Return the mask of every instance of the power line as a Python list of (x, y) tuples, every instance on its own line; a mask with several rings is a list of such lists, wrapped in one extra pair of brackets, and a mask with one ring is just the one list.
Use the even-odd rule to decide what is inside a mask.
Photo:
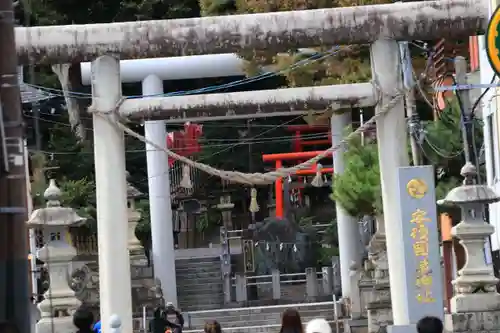
[[(298, 68), (330, 57), (340, 52), (340, 46), (334, 46), (331, 50), (325, 53), (319, 53), (300, 61), (282, 70), (275, 72), (270, 72), (220, 85), (215, 85), (203, 88), (190, 90), (159, 94), (147, 95), (123, 96), (128, 99), (133, 99), (147, 97), (162, 97), (181, 96), (205, 93), (213, 92), (238, 86), (285, 74)], [(59, 89), (45, 87), (36, 85), (28, 84), (30, 86), (45, 91), (54, 96), (64, 97), (64, 91)], [(79, 98), (88, 99), (92, 98), (92, 94), (70, 91), (66, 92), (74, 98)]]
[[(199, 144), (200, 148), (216, 148), (227, 147), (237, 145), (263, 144), (286, 142), (291, 142), (296, 139), (289, 136), (287, 137), (273, 137), (265, 139), (259, 140), (253, 139), (242, 143), (238, 142), (233, 143), (209, 144)], [(30, 149), (29, 152), (38, 152), (46, 154), (57, 155), (67, 155), (86, 154), (93, 155), (95, 152), (90, 152), (58, 151), (50, 151), (34, 149)], [(306, 137), (306, 139), (324, 139), (328, 138), (328, 134), (320, 134), (313, 137)], [(145, 149), (138, 149), (136, 150), (126, 150), (125, 153), (141, 153), (149, 151)], [(182, 149), (176, 150), (182, 152)]]
[[(248, 138), (242, 137), (237, 139), (204, 139), (203, 142), (223, 142), (234, 141), (234, 143), (240, 143), (241, 140), (250, 141), (254, 138)], [(326, 137), (328, 134), (320, 133), (307, 133), (301, 135), (301, 138), (317, 138)], [(50, 123), (56, 125), (60, 125), (66, 127), (71, 127), (71, 125), (67, 123), (41, 118), (40, 117), (39, 121)], [(267, 138), (263, 138), (258, 141), (285, 139), (289, 139), (292, 134), (288, 135)], [(276, 125), (268, 125), (264, 127), (274, 129), (278, 126), (282, 126), (278, 124)], [(31, 118), (35, 118), (35, 116), (28, 115), (24, 113), (25, 116)], [(230, 125), (226, 125), (219, 128), (226, 128), (230, 127)], [(91, 128), (85, 128), (86, 130), (90, 131), (94, 130)]]

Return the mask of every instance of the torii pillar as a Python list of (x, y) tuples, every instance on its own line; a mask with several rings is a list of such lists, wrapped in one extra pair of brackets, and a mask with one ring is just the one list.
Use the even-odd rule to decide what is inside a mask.
[[(335, 203), (338, 235), (342, 294), (345, 297), (351, 297), (351, 286), (350, 269), (353, 263), (360, 264), (362, 246), (359, 225), (359, 221), (355, 218), (351, 216), (337, 203)], [(351, 124), (351, 112), (345, 112), (341, 114), (334, 113), (331, 118), (331, 124), (332, 146), (340, 146), (333, 154), (333, 166), (334, 174), (342, 174), (344, 171), (344, 159), (345, 145), (341, 145), (345, 128)]]

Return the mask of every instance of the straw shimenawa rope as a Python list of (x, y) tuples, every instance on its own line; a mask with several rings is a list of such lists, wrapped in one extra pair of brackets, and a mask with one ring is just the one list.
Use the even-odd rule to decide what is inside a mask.
[(118, 103), (114, 113), (94, 111), (98, 114), (115, 125), (127, 134), (140, 140), (141, 141), (150, 145), (156, 149), (163, 151), (169, 156), (182, 162), (191, 167), (196, 168), (209, 174), (235, 183), (239, 183), (249, 185), (265, 185), (274, 183), (276, 179), (284, 177), (293, 174), (302, 169), (307, 169), (345, 144), (353, 137), (369, 129), (371, 125), (393, 108), (405, 95), (406, 89), (396, 93), (388, 103), (378, 110), (376, 115), (371, 118), (347, 136), (338, 145), (333, 146), (314, 157), (304, 162), (292, 167), (282, 168), (265, 173), (246, 173), (235, 171), (219, 170), (208, 165), (191, 160), (159, 145), (147, 139), (142, 135), (135, 132), (118, 120), (117, 111), (122, 102)]

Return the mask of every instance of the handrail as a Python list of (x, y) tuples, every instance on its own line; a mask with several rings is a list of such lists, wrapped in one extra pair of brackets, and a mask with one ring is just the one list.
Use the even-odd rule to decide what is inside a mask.
[[(257, 329), (264, 328), (270, 328), (279, 327), (282, 325), (280, 324), (270, 324), (266, 325), (251, 326), (231, 327), (227, 327), (222, 329), (222, 331), (226, 331), (247, 330), (251, 330), (249, 329), (255, 330), (256, 328), (257, 332), (261, 331)], [(202, 329), (196, 329), (194, 330), (183, 330), (183, 333), (190, 333), (201, 332), (204, 330)], [(338, 326), (338, 320), (331, 320), (327, 322), (331, 324), (336, 323)]]
[(231, 311), (239, 312), (248, 311), (253, 311), (265, 309), (277, 309), (284, 308), (282, 309), (291, 308), (298, 308), (318, 306), (325, 305), (333, 305), (337, 302), (331, 301), (324, 302), (301, 303), (289, 304), (274, 305), (264, 306), (257, 306), (241, 308), (229, 308), (219, 309), (203, 310), (187, 312), (188, 315), (197, 314), (212, 313), (216, 313), (222, 311), (226, 312)]
[[(272, 278), (272, 275), (268, 274), (266, 275), (260, 275), (250, 276), (246, 276), (245, 275), (246, 279), (250, 280), (254, 279), (255, 280), (259, 279)], [(280, 272), (280, 278), (285, 277), (291, 277), (306, 276), (306, 274), (305, 272), (301, 273), (303, 272), (299, 273), (291, 273), (281, 274)], [(315, 273), (318, 276), (322, 276), (323, 274), (323, 272), (319, 271)], [(236, 280), (236, 276), (235, 278), (233, 275), (232, 280)], [(294, 280), (293, 280), (294, 282), (296, 281)]]

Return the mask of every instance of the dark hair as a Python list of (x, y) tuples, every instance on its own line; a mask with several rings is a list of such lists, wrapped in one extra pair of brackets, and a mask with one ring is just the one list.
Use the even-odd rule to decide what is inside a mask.
[(213, 320), (206, 322), (204, 326), (204, 332), (207, 333), (222, 333), (221, 327), (219, 323), (217, 321)]
[(7, 321), (1, 321), (0, 324), (0, 333), (19, 333), (19, 329), (17, 325), (11, 322)]
[(431, 316), (427, 316), (422, 318), (417, 322), (416, 328), (418, 333), (442, 333), (443, 331), (443, 324), (442, 320), (436, 317)]
[(94, 316), (91, 310), (84, 306), (80, 306), (75, 312), (73, 315), (73, 322), (74, 326), (83, 331), (88, 331), (92, 329), (92, 326), (94, 322)]
[(296, 309), (290, 308), (284, 311), (282, 315), (282, 319), (280, 333), (303, 333), (303, 327), (301, 319), (299, 312)]

